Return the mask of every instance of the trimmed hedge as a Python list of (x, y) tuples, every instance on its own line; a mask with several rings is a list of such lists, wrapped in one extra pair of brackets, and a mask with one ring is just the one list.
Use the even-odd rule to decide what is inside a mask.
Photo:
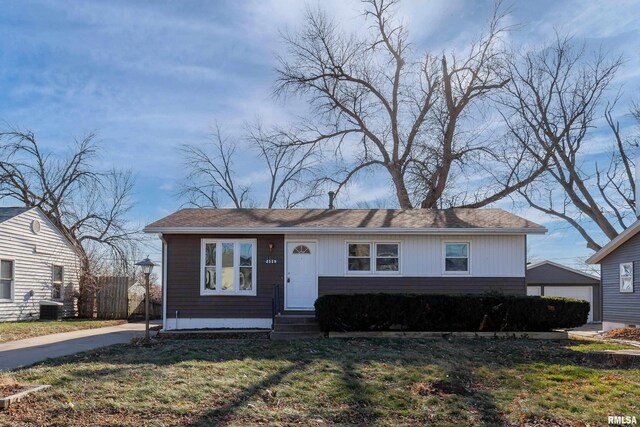
[(508, 296), (497, 294), (468, 295), (362, 294), (351, 295), (327, 295), (319, 297), (315, 303), (316, 318), (322, 331), (375, 331), (394, 330), (417, 331), (482, 331), (486, 332), (499, 331), (549, 331), (554, 329), (577, 327), (586, 323), (590, 307), (588, 301), (560, 297)]

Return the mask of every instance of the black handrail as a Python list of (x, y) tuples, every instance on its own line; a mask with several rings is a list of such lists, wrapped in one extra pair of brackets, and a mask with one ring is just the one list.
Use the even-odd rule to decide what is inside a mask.
[(273, 285), (272, 304), (272, 330), (275, 329), (275, 321), (276, 315), (280, 314), (280, 298), (279, 296), (280, 292), (278, 283)]

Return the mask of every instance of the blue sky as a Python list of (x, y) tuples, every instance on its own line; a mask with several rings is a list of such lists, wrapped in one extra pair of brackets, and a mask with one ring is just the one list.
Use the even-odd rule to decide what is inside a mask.
[[(3, 2), (0, 18), (0, 120), (18, 127), (31, 129), (48, 150), (59, 151), (75, 137), (95, 130), (104, 148), (102, 166), (115, 165), (133, 170), (137, 174), (136, 205), (130, 220), (142, 225), (176, 210), (182, 202), (175, 197), (176, 187), (184, 172), (177, 151), (181, 143), (202, 143), (216, 121), (232, 132), (258, 116), (266, 123), (284, 122), (307, 106), (301, 100), (275, 100), (272, 95), (276, 55), (283, 52), (278, 32), (298, 28), (306, 7), (324, 7), (353, 32), (361, 28), (361, 4), (356, 1), (157, 1), (36, 1)], [(638, 90), (640, 66), (640, 3), (631, 1), (601, 2), (567, 1), (513, 2), (509, 21), (520, 26), (510, 34), (510, 42), (523, 48), (538, 46), (551, 38), (555, 28), (593, 47), (603, 46), (604, 50), (625, 55), (626, 64), (618, 79), (623, 88), (620, 115)], [(410, 30), (413, 45), (436, 52), (452, 48), (462, 48), (482, 29), (492, 7), (492, 1), (411, 1), (403, 2), (398, 13)], [(531, 237), (530, 252), (538, 258), (550, 258), (570, 265), (589, 252), (572, 228), (524, 208), (516, 212), (545, 225), (551, 230), (546, 237)], [(385, 195), (389, 187), (376, 183), (355, 185), (348, 196), (351, 203)], [(256, 168), (254, 160), (246, 159), (242, 167), (249, 171)], [(155, 252), (160, 246), (154, 242), (148, 249)], [(252, 183), (260, 189), (259, 173)], [(604, 155), (596, 149), (593, 155)]]

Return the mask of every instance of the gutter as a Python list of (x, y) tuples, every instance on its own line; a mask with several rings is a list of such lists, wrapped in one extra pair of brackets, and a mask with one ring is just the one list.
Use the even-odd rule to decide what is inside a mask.
[(241, 227), (146, 227), (142, 230), (146, 233), (177, 234), (244, 234), (248, 233), (259, 234), (385, 234), (406, 235), (423, 234), (446, 235), (477, 235), (490, 234), (511, 235), (534, 234), (545, 234), (548, 230), (544, 228), (424, 228), (389, 228), (339, 227), (306, 228), (302, 227), (257, 227), (253, 228)]

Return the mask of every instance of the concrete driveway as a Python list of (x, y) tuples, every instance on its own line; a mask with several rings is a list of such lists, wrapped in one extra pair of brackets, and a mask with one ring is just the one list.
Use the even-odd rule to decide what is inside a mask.
[[(9, 342), (0, 344), (0, 371), (6, 371), (28, 366), (51, 358), (61, 357), (116, 344), (128, 343), (131, 339), (144, 336), (145, 323), (127, 323), (122, 325), (54, 334)], [(152, 336), (156, 333), (152, 331)]]

